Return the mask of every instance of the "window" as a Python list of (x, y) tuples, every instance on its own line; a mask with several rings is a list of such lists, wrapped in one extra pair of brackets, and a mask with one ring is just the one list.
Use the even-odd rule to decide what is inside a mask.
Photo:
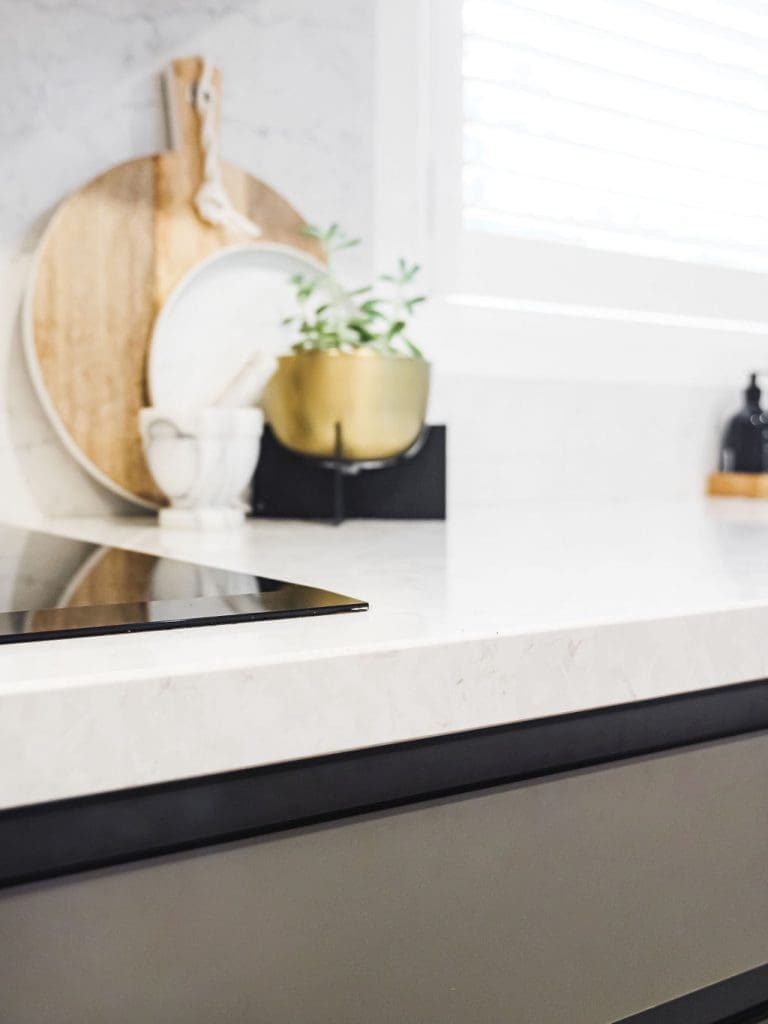
[(716, 319), (768, 320), (768, 294), (763, 273), (768, 270), (768, 12), (750, 0), (431, 0), (431, 51), (434, 218), (440, 285), (444, 292)]
[(768, 270), (768, 6), (762, 14), (743, 0), (463, 0), (463, 223), (466, 228), (647, 256), (759, 270)]
[(717, 382), (767, 360), (768, 316), (768, 4), (754, 0), (378, 0), (376, 250), (382, 268), (400, 253), (413, 254), (426, 265), (433, 299), (426, 314), (443, 353), (451, 350), (457, 368), (476, 364), (479, 352), (488, 365), (523, 374)]

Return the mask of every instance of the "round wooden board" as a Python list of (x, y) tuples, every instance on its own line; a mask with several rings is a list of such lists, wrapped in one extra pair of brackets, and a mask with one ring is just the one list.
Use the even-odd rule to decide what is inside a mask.
[[(45, 409), (70, 451), (96, 479), (122, 496), (151, 507), (164, 503), (144, 460), (138, 426), (138, 410), (147, 404), (146, 356), (155, 316), (172, 289), (194, 265), (214, 251), (244, 242), (243, 236), (201, 221), (192, 203), (203, 173), (197, 116), (190, 100), (203, 66), (200, 58), (174, 61), (169, 87), (178, 148), (122, 164), (102, 174), (63, 202), (48, 226), (38, 251), (24, 308), (25, 347), (32, 376)], [(306, 223), (284, 198), (246, 172), (225, 163), (222, 169), (225, 186), (234, 206), (262, 228), (260, 241), (284, 243), (322, 260), (322, 251), (316, 240), (301, 233)]]

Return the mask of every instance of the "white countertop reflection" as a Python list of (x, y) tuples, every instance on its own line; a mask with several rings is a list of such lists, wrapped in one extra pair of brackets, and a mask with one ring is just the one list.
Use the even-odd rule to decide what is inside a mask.
[(161, 531), (150, 519), (48, 519), (20, 524), (81, 539), (309, 584), (370, 601), (369, 612), (0, 646), (0, 808), (431, 736), (768, 677), (768, 505), (730, 500), (703, 500), (683, 503), (517, 503), (506, 507), (456, 510), (448, 523), (351, 521), (339, 527), (316, 523), (252, 521), (240, 532), (218, 535)]

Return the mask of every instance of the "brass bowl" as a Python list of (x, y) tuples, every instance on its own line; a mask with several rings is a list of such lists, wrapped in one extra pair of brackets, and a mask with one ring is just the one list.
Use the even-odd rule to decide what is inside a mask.
[(342, 457), (354, 460), (378, 460), (393, 457), (407, 450), (418, 438), (424, 425), (429, 388), (430, 364), (421, 359), (402, 356), (386, 356), (364, 350), (349, 353), (335, 351), (298, 353), (279, 358), (277, 370), (267, 386), (264, 401), (266, 416), (278, 440), (288, 448), (308, 456), (331, 457), (335, 452), (337, 422), (341, 425)]

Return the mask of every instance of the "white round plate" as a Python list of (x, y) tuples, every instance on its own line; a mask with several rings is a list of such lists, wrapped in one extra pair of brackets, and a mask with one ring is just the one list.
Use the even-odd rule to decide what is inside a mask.
[(277, 356), (285, 353), (288, 335), (281, 321), (296, 312), (295, 288), (288, 280), (295, 274), (315, 275), (325, 269), (321, 263), (288, 246), (257, 243), (223, 250), (212, 255), (192, 269), (173, 290), (156, 319), (150, 344), (148, 362), (148, 385), (152, 405), (172, 409), (199, 409), (214, 403), (243, 366), (257, 351)]

